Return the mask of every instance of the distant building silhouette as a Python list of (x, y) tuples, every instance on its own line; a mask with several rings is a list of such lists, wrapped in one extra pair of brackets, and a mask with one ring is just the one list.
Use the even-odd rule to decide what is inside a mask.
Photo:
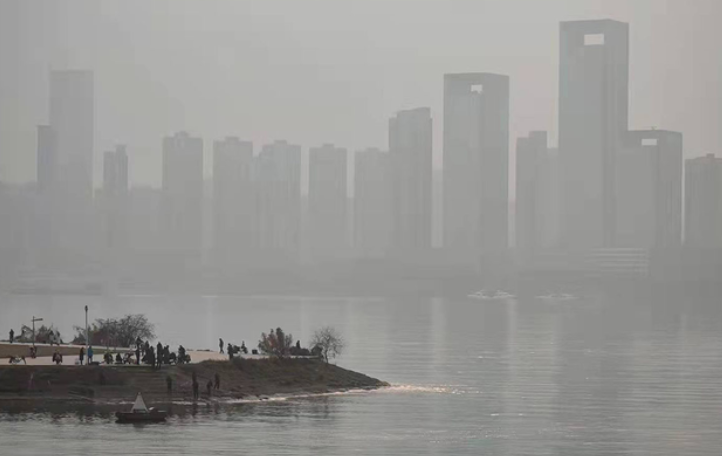
[(310, 227), (310, 244), (312, 256), (317, 260), (336, 259), (346, 256), (348, 251), (346, 222), (348, 209), (347, 186), (347, 168), (348, 154), (346, 149), (336, 147), (330, 144), (324, 144), (323, 146), (309, 149), (309, 181), (308, 208)]
[[(54, 171), (53, 208), (55, 257), (56, 267), (67, 268), (76, 265), (82, 267), (92, 258), (94, 247), (90, 240), (94, 232), (92, 227), (93, 168), (94, 132), (94, 79), (92, 71), (76, 70), (52, 71), (50, 77), (49, 119), (54, 138)], [(43, 166), (50, 164), (46, 161)]]
[(162, 262), (162, 256), (166, 248), (165, 234), (162, 229), (165, 223), (160, 216), (163, 212), (164, 193), (161, 189), (146, 187), (134, 187), (129, 190), (128, 203), (127, 243), (130, 256), (132, 260), (133, 270), (141, 277), (154, 277), (163, 272), (167, 262)]
[(92, 71), (76, 70), (52, 71), (50, 75), (50, 125), (55, 134), (57, 175), (62, 191), (67, 193), (68, 203), (89, 205), (93, 194), (93, 159), (94, 137), (94, 80)]
[(213, 143), (213, 255), (215, 266), (225, 268), (247, 264), (252, 261), (251, 257), (257, 245), (257, 233), (256, 226), (257, 220), (255, 196), (253, 181), (253, 143), (233, 137), (229, 137)]
[(186, 271), (191, 271), (201, 267), (202, 257), (203, 196), (204, 185), (203, 176), (203, 142), (201, 138), (191, 137), (185, 132), (181, 132), (163, 139), (163, 158), (161, 230), (166, 258), (169, 262), (168, 268), (180, 268)]
[(41, 125), (37, 127), (37, 185), (38, 193), (42, 195), (48, 195), (55, 191), (55, 182), (57, 170), (57, 153), (56, 136), (52, 128), (48, 125)]
[(105, 223), (106, 247), (112, 247), (123, 246), (126, 234), (125, 228), (127, 213), (128, 179), (128, 158), (125, 145), (118, 145), (115, 150), (104, 152), (103, 171), (103, 189), (102, 194), (106, 212)]
[(260, 265), (267, 261), (276, 264), (289, 264), (298, 260), (300, 243), (301, 203), (301, 147), (282, 141), (278, 141), (264, 146), (256, 160), (258, 221), (260, 244), (262, 258), (257, 259)]
[(562, 215), (563, 243), (572, 250), (613, 247), (616, 229), (615, 184), (616, 158), (620, 144), (628, 127), (629, 32), (627, 24), (610, 20), (562, 22), (560, 28), (559, 129), (559, 148), (562, 171)]
[(452, 260), (474, 264), (480, 256), (505, 252), (508, 246), (508, 152), (509, 130), (509, 76), (486, 73), (445, 74), (444, 83), (443, 218), (444, 248)]
[(531, 261), (537, 253), (557, 246), (559, 232), (558, 223), (558, 202), (559, 198), (558, 177), (558, 159), (556, 150), (547, 148), (547, 132), (543, 131), (530, 132), (528, 137), (518, 138), (516, 153), (516, 191), (515, 222), (516, 248), (521, 260)]
[(105, 196), (109, 196), (122, 195), (128, 193), (128, 156), (126, 150), (126, 146), (122, 145), (117, 145), (114, 151), (107, 151), (104, 153), (103, 172), (103, 192)]
[(432, 121), (429, 107), (402, 111), (389, 120), (389, 146), (392, 170), (391, 175), (393, 219), (393, 239), (392, 246), (397, 256), (410, 260), (427, 253), (431, 247), (432, 204)]
[(630, 248), (663, 249), (675, 248), (681, 246), (682, 226), (682, 210), (683, 138), (681, 133), (659, 130), (631, 131), (626, 134), (616, 160), (616, 224), (615, 243), (616, 247)]
[(367, 149), (355, 153), (354, 206), (354, 246), (357, 256), (364, 258), (380, 258), (385, 257), (390, 248), (392, 227), (391, 174), (391, 165), (390, 154), (376, 149)]
[(685, 167), (685, 245), (695, 249), (722, 249), (722, 158), (709, 154), (705, 156), (686, 160)]
[(32, 221), (31, 250), (28, 254), (34, 258), (35, 266), (44, 269), (54, 266), (56, 251), (59, 241), (56, 226), (60, 226), (57, 213), (62, 210), (59, 206), (62, 201), (58, 196), (56, 179), (57, 171), (57, 153), (56, 136), (52, 128), (46, 124), (37, 127), (36, 173), (37, 179), (35, 205), (35, 215)]

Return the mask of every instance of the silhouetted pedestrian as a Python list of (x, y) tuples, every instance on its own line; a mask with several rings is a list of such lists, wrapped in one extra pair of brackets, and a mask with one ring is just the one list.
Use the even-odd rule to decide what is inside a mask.
[(224, 354), (224, 342), (222, 338), (220, 338), (219, 341), (219, 345), (220, 353), (223, 354)]
[(10, 344), (13, 344), (14, 342), (14, 336), (15, 334), (13, 329), (11, 329), (9, 333), (9, 340)]
[(221, 381), (219, 373), (215, 373), (215, 385), (214, 385), (216, 390), (218, 390), (220, 389), (220, 385)]
[(141, 347), (140, 345), (136, 345), (136, 365), (138, 365), (140, 364), (141, 354)]
[(85, 351), (84, 347), (81, 347), (79, 353), (79, 361), (81, 366), (83, 365), (85, 356)]
[(199, 396), (199, 384), (197, 378), (197, 376), (195, 370), (192, 374), (192, 378), (193, 398), (194, 400), (198, 400)]

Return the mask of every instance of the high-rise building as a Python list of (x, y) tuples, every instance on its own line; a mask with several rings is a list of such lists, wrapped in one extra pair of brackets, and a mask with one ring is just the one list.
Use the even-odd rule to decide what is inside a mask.
[(310, 244), (312, 256), (318, 260), (342, 258), (348, 250), (346, 218), (348, 201), (347, 194), (347, 150), (328, 144), (309, 150), (309, 193), (308, 210), (310, 226)]
[(61, 210), (58, 206), (60, 201), (56, 186), (57, 164), (57, 150), (55, 133), (51, 127), (46, 125), (42, 125), (37, 127), (37, 174), (37, 190), (34, 219), (30, 245), (32, 250), (31, 254), (34, 258), (37, 267), (41, 268), (53, 265), (59, 234), (55, 227), (60, 226), (57, 219)]
[(685, 165), (685, 245), (695, 249), (722, 249), (722, 158), (709, 154), (705, 156), (686, 160)]
[(71, 70), (69, 71), (52, 71), (50, 75), (50, 126), (55, 134), (57, 177), (59, 184), (58, 188), (63, 194), (69, 208), (74, 208), (79, 205), (90, 206), (93, 192), (94, 107), (94, 83), (92, 71)]
[(386, 255), (389, 249), (391, 241), (392, 213), (391, 192), (391, 171), (390, 154), (376, 149), (367, 149), (355, 153), (354, 180), (354, 248), (358, 256), (364, 258), (380, 258)]
[(105, 246), (112, 249), (124, 246), (127, 234), (126, 230), (128, 195), (128, 158), (125, 145), (118, 145), (115, 150), (105, 152), (103, 164), (103, 189), (102, 193), (104, 212), (103, 220), (105, 239)]
[(213, 249), (214, 263), (220, 267), (238, 266), (249, 262), (251, 252), (256, 245), (256, 233), (255, 196), (253, 184), (253, 143), (234, 137), (228, 137), (223, 140), (213, 142)]
[(256, 161), (256, 172), (259, 242), (263, 257), (273, 262), (283, 262), (292, 263), (298, 260), (300, 244), (301, 214), (301, 147), (282, 141), (276, 141), (272, 144), (264, 145)]
[(562, 243), (569, 249), (582, 251), (594, 248), (613, 247), (616, 228), (615, 186), (616, 156), (628, 125), (629, 33), (628, 24), (609, 20), (562, 22), (560, 28), (559, 121), (559, 147), (562, 178)]
[(57, 168), (57, 153), (55, 133), (51, 127), (47, 125), (42, 125), (37, 127), (37, 186), (39, 195), (47, 195), (54, 191)]
[(389, 122), (389, 146), (392, 169), (391, 173), (393, 224), (392, 251), (403, 258), (411, 259), (427, 253), (431, 247), (432, 207), (432, 120), (429, 108), (418, 108), (399, 112)]
[(616, 222), (615, 247), (621, 248), (668, 249), (680, 246), (682, 233), (682, 196), (683, 138), (681, 133), (661, 130), (631, 131), (626, 134), (616, 160)]
[(58, 254), (55, 258), (56, 266), (65, 269), (76, 266), (83, 267), (95, 256), (95, 247), (91, 241), (93, 230), (92, 206), (93, 188), (94, 109), (94, 86), (93, 73), (89, 71), (69, 70), (71, 71), (51, 71), (50, 78), (49, 118), (54, 142), (54, 176), (52, 216), (55, 235), (53, 239), (54, 249)]
[(474, 263), (481, 256), (505, 251), (508, 245), (508, 172), (509, 110), (509, 76), (485, 73), (445, 74), (444, 81), (443, 222), (444, 247), (451, 259), (459, 262)]
[(547, 145), (547, 132), (543, 131), (530, 132), (528, 137), (518, 138), (516, 154), (516, 194), (515, 221), (516, 247), (521, 259), (526, 261), (531, 259), (539, 252), (555, 247), (558, 240), (558, 201), (559, 197), (558, 180), (558, 160), (555, 149), (549, 149)]
[(103, 173), (103, 194), (106, 196), (111, 196), (127, 194), (128, 190), (128, 158), (125, 145), (118, 145), (114, 150), (104, 152)]
[(181, 132), (163, 139), (162, 207), (161, 230), (167, 259), (171, 262), (169, 266), (190, 270), (199, 268), (202, 260), (202, 231), (204, 183), (203, 178), (203, 142), (201, 138), (191, 137), (185, 132)]

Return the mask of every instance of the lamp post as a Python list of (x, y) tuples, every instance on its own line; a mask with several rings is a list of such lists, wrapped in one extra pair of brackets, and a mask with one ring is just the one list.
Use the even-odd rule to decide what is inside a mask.
[(89, 345), (89, 339), (88, 320), (88, 307), (86, 304), (85, 309), (85, 314), (86, 340), (86, 353)]
[(32, 337), (33, 348), (35, 345), (36, 338), (35, 333), (35, 321), (40, 322), (44, 320), (41, 318), (37, 318), (33, 316), (31, 322), (32, 320), (32, 329), (33, 339)]

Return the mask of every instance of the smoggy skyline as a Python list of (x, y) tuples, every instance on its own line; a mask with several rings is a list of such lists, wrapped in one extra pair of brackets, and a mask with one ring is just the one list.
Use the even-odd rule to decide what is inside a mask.
[[(532, 130), (547, 130), (552, 147), (558, 140), (558, 73), (559, 21), (608, 18), (630, 23), (630, 129), (647, 129), (651, 126), (685, 133), (685, 158), (722, 151), (722, 94), (717, 82), (722, 76), (722, 64), (715, 46), (722, 37), (714, 22), (722, 7), (715, 1), (664, 1), (545, 1), (465, 2), (414, 2), (413, 15), (403, 2), (198, 2), (3, 2), (0, 6), (0, 100), (0, 179), (13, 183), (35, 180), (36, 126), (49, 123), (47, 98), (49, 69), (92, 69), (95, 80), (95, 184), (101, 181), (102, 153), (119, 143), (128, 145), (131, 184), (160, 185), (162, 137), (183, 129), (204, 139), (206, 145), (231, 134), (253, 142), (257, 154), (262, 145), (280, 138), (308, 149), (328, 142), (355, 152), (370, 146), (386, 149), (388, 119), (401, 110), (428, 105), (433, 119), (434, 168), (441, 168), (443, 119), (443, 74), (458, 72), (492, 72), (510, 75), (510, 143)], [(211, 174), (212, 149), (205, 146), (206, 174)]]

